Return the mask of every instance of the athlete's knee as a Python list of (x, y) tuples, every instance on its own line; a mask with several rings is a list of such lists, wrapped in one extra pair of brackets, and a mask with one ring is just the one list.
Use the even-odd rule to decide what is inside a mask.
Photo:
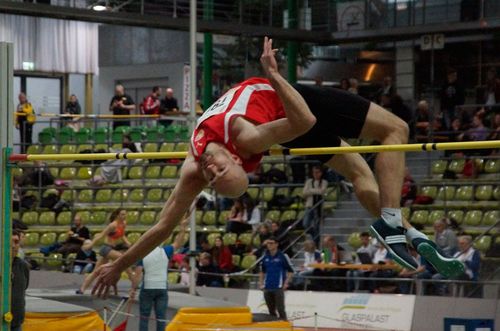
[(409, 127), (407, 123), (399, 118), (396, 117), (392, 122), (387, 131), (385, 137), (384, 141), (387, 143), (396, 144), (405, 144), (408, 142), (409, 132)]

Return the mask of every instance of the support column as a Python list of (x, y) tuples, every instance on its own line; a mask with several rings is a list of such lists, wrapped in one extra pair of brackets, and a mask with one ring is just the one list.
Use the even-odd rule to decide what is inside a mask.
[(85, 104), (84, 115), (88, 115), (93, 113), (93, 74), (85, 74)]
[[(289, 41), (287, 44), (288, 73), (287, 78), (290, 83), (295, 83), (297, 80), (297, 62), (298, 46), (298, 42), (294, 41)], [(297, 0), (287, 0), (288, 16), (288, 29), (297, 29), (298, 25), (297, 4)]]
[[(202, 102), (205, 109), (207, 109), (213, 102), (212, 98), (213, 94), (212, 84), (213, 68), (213, 37), (211, 33), (204, 33), (203, 60), (203, 97)], [(213, 20), (213, 0), (205, 0), (204, 3), (204, 11), (203, 9), (204, 20), (209, 21)]]
[(0, 147), (1, 151), (0, 160), (0, 259), (1, 266), (0, 289), (0, 331), (6, 331), (10, 330), (10, 322), (12, 318), (10, 311), (11, 285), (11, 235), (12, 231), (11, 216), (12, 201), (11, 203), (12, 185), (12, 179), (10, 175), (11, 171), (8, 165), (8, 157), (12, 153), (14, 122), (13, 83), (13, 43), (2, 43), (0, 45), (0, 87), (0, 121), (1, 125), (0, 134)]
[(413, 100), (415, 97), (415, 78), (414, 67), (415, 55), (414, 48), (413, 44), (408, 44), (408, 42), (398, 43), (396, 41), (395, 46), (396, 52), (395, 75), (397, 93), (405, 100)]

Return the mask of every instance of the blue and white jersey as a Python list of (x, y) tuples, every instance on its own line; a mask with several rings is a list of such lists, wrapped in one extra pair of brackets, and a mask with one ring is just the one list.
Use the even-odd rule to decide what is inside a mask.
[(174, 249), (172, 245), (168, 245), (161, 247), (157, 247), (141, 260), (137, 265), (143, 267), (143, 280), (142, 289), (167, 289), (168, 269), (169, 259), (173, 257)]
[(286, 279), (288, 272), (294, 273), (293, 266), (288, 256), (280, 251), (279, 251), (273, 256), (267, 251), (264, 257), (260, 263), (261, 270), (265, 275), (264, 281), (264, 285), (265, 289), (278, 289), (282, 288)]

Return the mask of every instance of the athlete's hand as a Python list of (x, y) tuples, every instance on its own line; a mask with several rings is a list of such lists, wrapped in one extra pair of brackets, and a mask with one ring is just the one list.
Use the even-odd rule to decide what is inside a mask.
[(121, 275), (121, 271), (116, 269), (113, 263), (109, 263), (99, 267), (99, 268), (95, 270), (96, 276), (96, 283), (93, 288), (91, 293), (96, 296), (100, 298), (106, 299), (108, 295), (111, 287), (113, 288), (115, 293), (117, 293), (117, 283), (119, 280)]
[(265, 71), (267, 76), (269, 76), (273, 74), (278, 72), (278, 66), (277, 62), (275, 58), (275, 55), (278, 50), (272, 48), (272, 39), (265, 37), (264, 40), (263, 48), (263, 52), (261, 56), (260, 61), (264, 70)]

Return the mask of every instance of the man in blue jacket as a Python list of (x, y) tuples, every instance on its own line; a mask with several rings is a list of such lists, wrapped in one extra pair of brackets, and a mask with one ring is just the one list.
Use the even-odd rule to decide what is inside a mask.
[(259, 274), (259, 286), (264, 292), (264, 296), (270, 315), (279, 317), (279, 319), (286, 320), (287, 318), (285, 308), (284, 292), (288, 287), (291, 281), (294, 271), (293, 266), (288, 256), (279, 250), (278, 247), (279, 242), (276, 237), (270, 237), (266, 242), (267, 250), (260, 264), (261, 270)]

